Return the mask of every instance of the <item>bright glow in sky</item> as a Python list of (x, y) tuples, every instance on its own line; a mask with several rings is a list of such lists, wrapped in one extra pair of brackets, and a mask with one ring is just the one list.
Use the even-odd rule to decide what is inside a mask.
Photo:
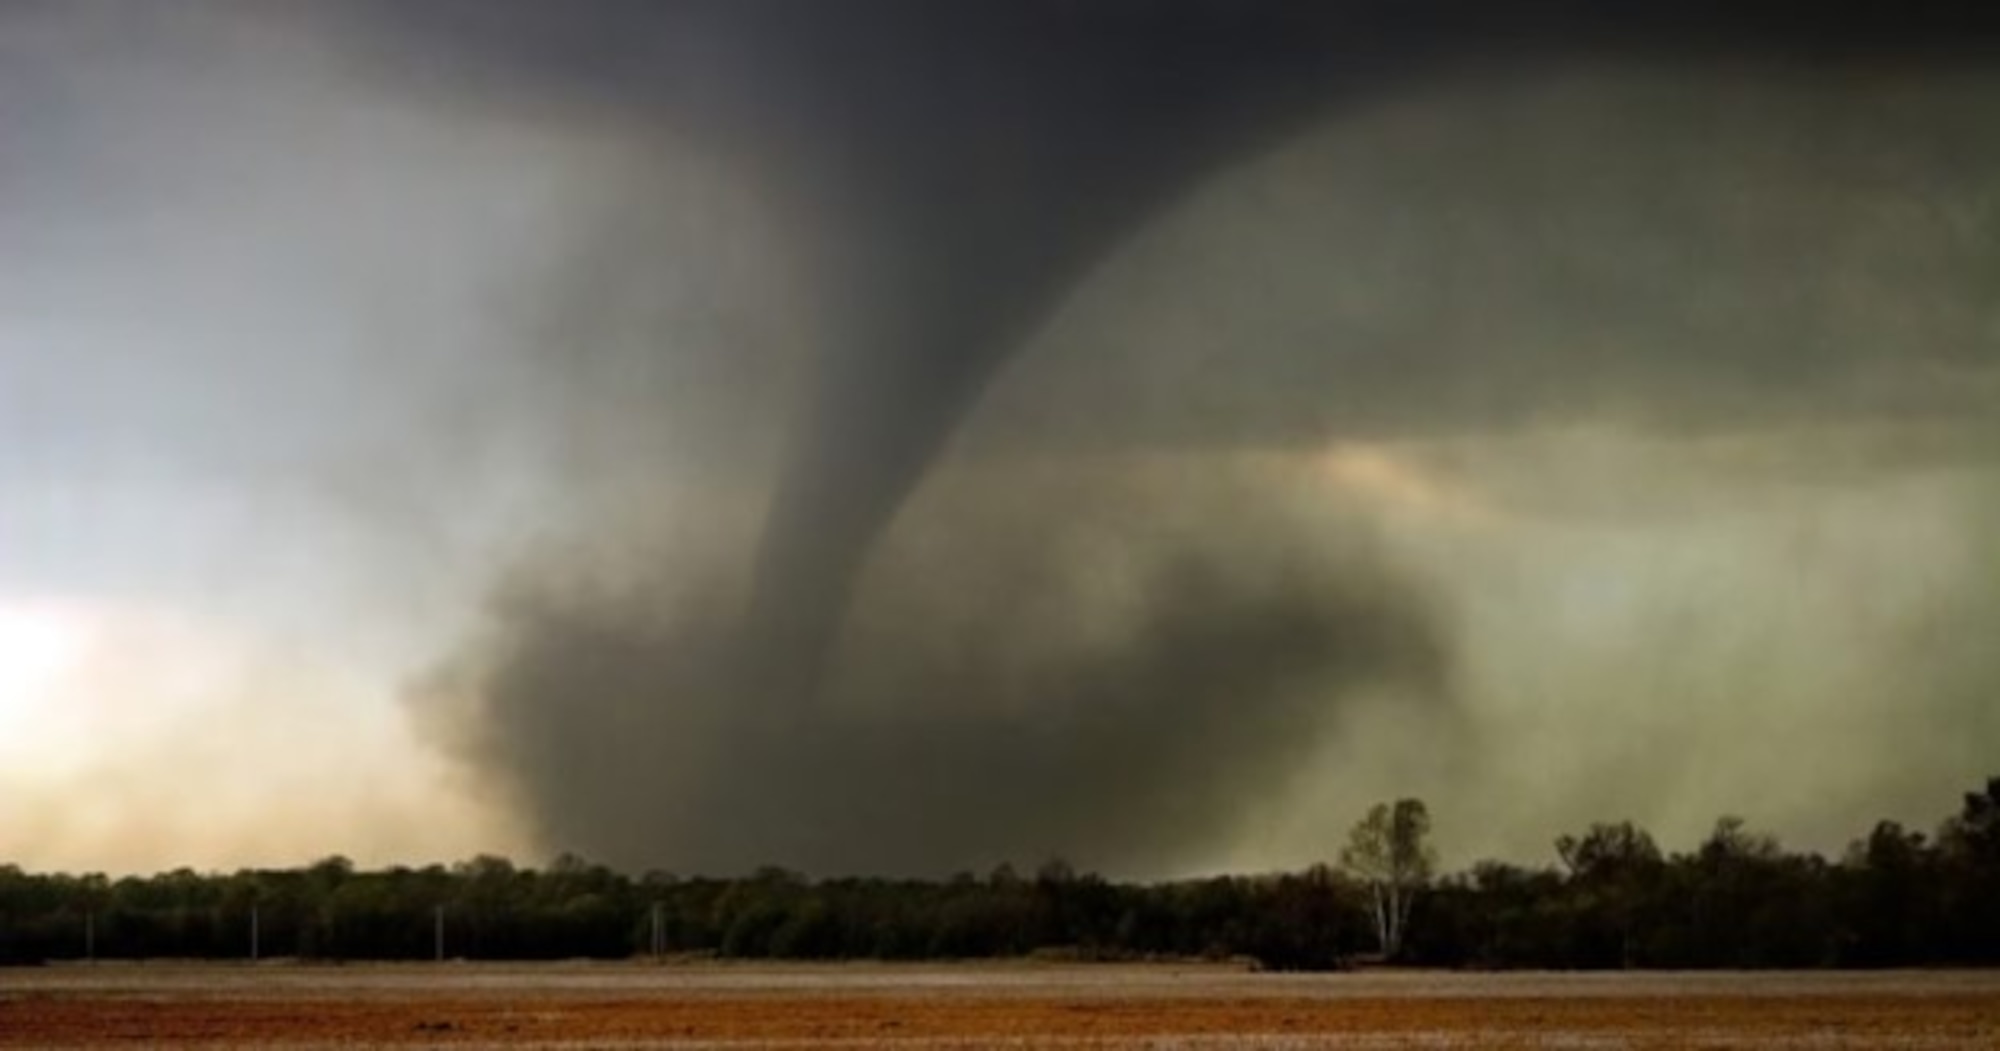
[(0, 764), (16, 770), (48, 755), (55, 742), (43, 738), (44, 726), (54, 713), (53, 699), (63, 680), (79, 667), (90, 645), (88, 625), (82, 617), (53, 606), (0, 606)]
[(381, 684), (357, 678), (322, 660), (165, 610), (70, 603), (41, 603), (0, 608), (0, 837), (0, 854), (42, 866), (119, 871), (185, 864), (197, 867), (302, 863), (331, 852), (357, 854), (368, 860), (448, 859), (516, 845), (431, 753), (417, 746)]

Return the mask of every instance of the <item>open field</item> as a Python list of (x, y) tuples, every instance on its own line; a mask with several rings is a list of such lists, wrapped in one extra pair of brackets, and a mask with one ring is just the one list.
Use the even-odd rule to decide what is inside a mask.
[(888, 965), (286, 965), (98, 964), (0, 972), (0, 1047), (374, 1047), (431, 1045), (462, 1047), (778, 1047), (822, 1045), (932, 1047), (1500, 1047), (1505, 1048), (2000, 1047), (2000, 973), (1684, 974), (1458, 974), (1385, 972), (1325, 975), (1273, 975), (1202, 966)]

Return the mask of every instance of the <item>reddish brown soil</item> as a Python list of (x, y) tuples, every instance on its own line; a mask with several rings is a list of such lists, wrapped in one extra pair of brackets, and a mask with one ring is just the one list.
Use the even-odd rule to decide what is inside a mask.
[(0, 1047), (197, 1046), (282, 1047), (434, 1045), (483, 1046), (655, 1046), (682, 1043), (1004, 1045), (1146, 1046), (1163, 1040), (1221, 1046), (1508, 1047), (2000, 1047), (2000, 975), (1806, 976), (1586, 976), (1344, 975), (1304, 978), (1165, 968), (480, 968), (165, 967), (153, 965), (0, 974)]

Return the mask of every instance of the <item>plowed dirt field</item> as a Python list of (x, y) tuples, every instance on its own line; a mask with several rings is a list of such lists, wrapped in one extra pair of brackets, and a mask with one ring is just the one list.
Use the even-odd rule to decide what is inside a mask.
[(98, 964), (0, 972), (0, 1048), (196, 1047), (293, 1048), (448, 1046), (464, 1048), (790, 1047), (794, 1046), (1011, 1047), (1701, 1048), (1796, 1047), (2000, 1048), (2000, 973), (1606, 975), (1375, 973), (1296, 976), (1202, 967), (978, 966), (488, 965), (376, 966)]

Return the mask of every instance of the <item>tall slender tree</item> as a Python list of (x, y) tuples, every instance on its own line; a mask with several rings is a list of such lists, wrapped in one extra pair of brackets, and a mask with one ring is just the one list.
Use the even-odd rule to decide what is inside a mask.
[(1392, 959), (1400, 955), (1410, 910), (1418, 891), (1428, 882), (1435, 866), (1435, 854), (1426, 841), (1430, 828), (1430, 817), (1423, 801), (1407, 797), (1392, 804), (1378, 802), (1350, 832), (1348, 844), (1341, 854), (1341, 865), (1370, 886), (1372, 915), (1382, 956)]

